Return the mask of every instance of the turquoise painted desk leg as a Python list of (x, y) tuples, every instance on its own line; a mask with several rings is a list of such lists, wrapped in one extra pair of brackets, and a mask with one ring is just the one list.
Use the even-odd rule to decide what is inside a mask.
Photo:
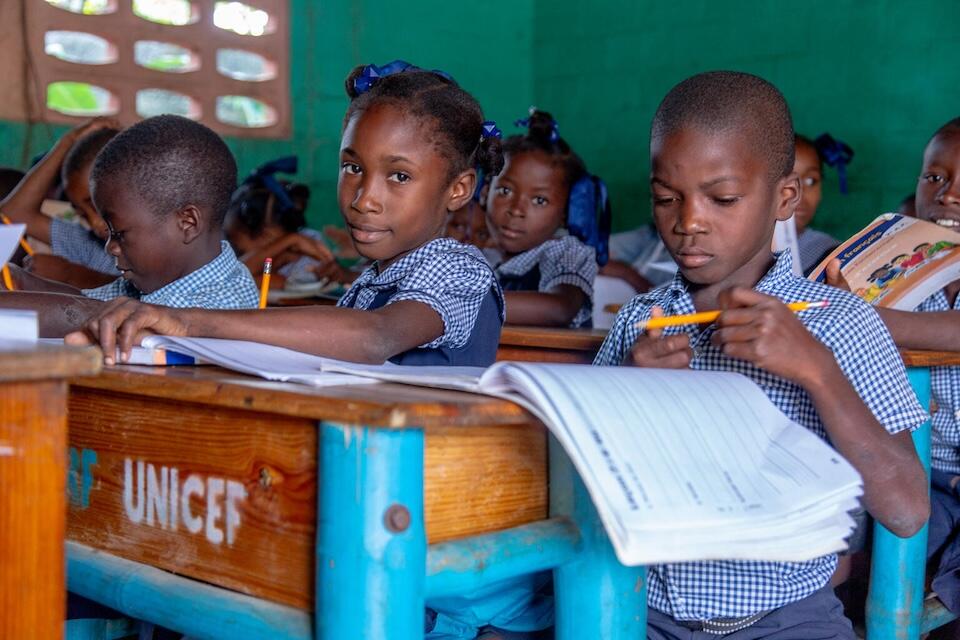
[[(867, 640), (916, 640), (920, 635), (920, 627), (923, 604), (927, 540), (927, 526), (910, 538), (899, 538), (878, 523), (874, 523), (874, 531), (870, 586), (866, 609)], [(910, 368), (907, 373), (913, 388), (924, 407), (929, 409), (930, 387), (930, 373), (928, 368)], [(930, 462), (930, 423), (926, 424), (912, 434), (917, 451), (925, 469), (929, 474)]]
[(423, 432), (417, 429), (391, 430), (321, 423), (319, 441), (315, 627), (317, 640), (337, 640), (345, 638), (375, 638), (385, 640), (420, 640), (423, 636), (426, 547), (423, 508)]
[(645, 571), (644, 567), (625, 567), (619, 563), (585, 487), (560, 445), (550, 437), (550, 504), (551, 516), (566, 516), (573, 520), (582, 535), (582, 549), (572, 561), (557, 568), (554, 574), (556, 606), (556, 640), (570, 640), (588, 638), (599, 640), (633, 640), (646, 637), (646, 602)]

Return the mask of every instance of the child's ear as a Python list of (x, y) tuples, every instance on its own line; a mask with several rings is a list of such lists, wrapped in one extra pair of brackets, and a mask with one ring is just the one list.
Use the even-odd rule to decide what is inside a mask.
[(455, 211), (466, 205), (473, 196), (475, 192), (477, 177), (476, 170), (471, 168), (463, 172), (456, 177), (448, 190), (447, 207), (447, 211)]
[(181, 208), (175, 213), (177, 226), (178, 230), (182, 236), (184, 244), (190, 244), (205, 231), (207, 221), (205, 215), (196, 205), (188, 204)]
[(776, 219), (783, 222), (793, 216), (796, 208), (800, 203), (802, 196), (802, 188), (798, 174), (793, 172), (778, 181), (776, 197), (777, 197), (777, 212)]

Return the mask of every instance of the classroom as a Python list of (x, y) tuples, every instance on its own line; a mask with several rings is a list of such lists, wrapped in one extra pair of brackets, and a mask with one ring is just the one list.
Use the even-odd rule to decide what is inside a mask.
[(799, 5), (761, 0), (412, 2), (402, 5), (375, 0), (10, 0), (0, 3), (0, 258), (0, 638), (91, 640), (375, 639), (380, 640), (675, 640), (960, 639), (960, 113), (955, 0), (815, 0)]

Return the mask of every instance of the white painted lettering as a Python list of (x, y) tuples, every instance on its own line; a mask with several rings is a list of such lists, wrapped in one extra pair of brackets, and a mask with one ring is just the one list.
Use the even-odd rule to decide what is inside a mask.
[(128, 517), (133, 523), (138, 524), (143, 520), (145, 507), (144, 486), (144, 464), (141, 460), (137, 462), (137, 500), (135, 505), (133, 501), (133, 480), (132, 460), (128, 458), (124, 463), (124, 488), (123, 501), (125, 510)]
[(202, 498), (204, 494), (204, 484), (202, 479), (196, 475), (189, 475), (184, 482), (181, 497), (181, 516), (184, 523), (188, 530), (192, 533), (197, 533), (203, 528), (203, 518), (199, 516), (194, 516), (190, 504), (190, 499), (192, 495), (197, 495)]
[(153, 464), (147, 464), (147, 489), (146, 520), (148, 525), (154, 525), (155, 518), (161, 528), (167, 529), (167, 506), (169, 499), (169, 471), (167, 467), (161, 467), (159, 484), (156, 469)]
[(170, 529), (176, 531), (178, 527), (179, 488), (178, 477), (178, 469), (174, 467), (169, 471), (170, 479), (169, 506), (170, 513), (169, 517), (170, 523)]
[(233, 480), (228, 480), (226, 486), (225, 516), (226, 528), (226, 539), (228, 545), (232, 545), (236, 538), (236, 533), (240, 523), (240, 515), (237, 503), (246, 499), (247, 494), (243, 484)]
[(222, 508), (220, 499), (224, 493), (224, 480), (220, 478), (209, 477), (207, 480), (207, 503), (206, 526), (205, 531), (208, 541), (215, 544), (219, 544), (223, 541), (224, 535), (222, 530), (216, 524), (222, 514)]

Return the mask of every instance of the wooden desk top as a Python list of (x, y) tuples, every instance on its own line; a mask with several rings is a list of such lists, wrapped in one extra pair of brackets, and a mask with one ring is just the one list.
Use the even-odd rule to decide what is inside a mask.
[(167, 367), (123, 366), (105, 368), (99, 377), (75, 379), (72, 384), (77, 387), (222, 407), (258, 411), (291, 417), (325, 420), (381, 427), (491, 425), (528, 425), (533, 418), (524, 410), (510, 402), (475, 394), (386, 383), (318, 387), (269, 381), (211, 366), (175, 366)]
[(101, 370), (102, 357), (99, 349), (92, 347), (66, 347), (50, 345), (8, 342), (0, 342), (0, 382), (68, 378), (95, 374)]

